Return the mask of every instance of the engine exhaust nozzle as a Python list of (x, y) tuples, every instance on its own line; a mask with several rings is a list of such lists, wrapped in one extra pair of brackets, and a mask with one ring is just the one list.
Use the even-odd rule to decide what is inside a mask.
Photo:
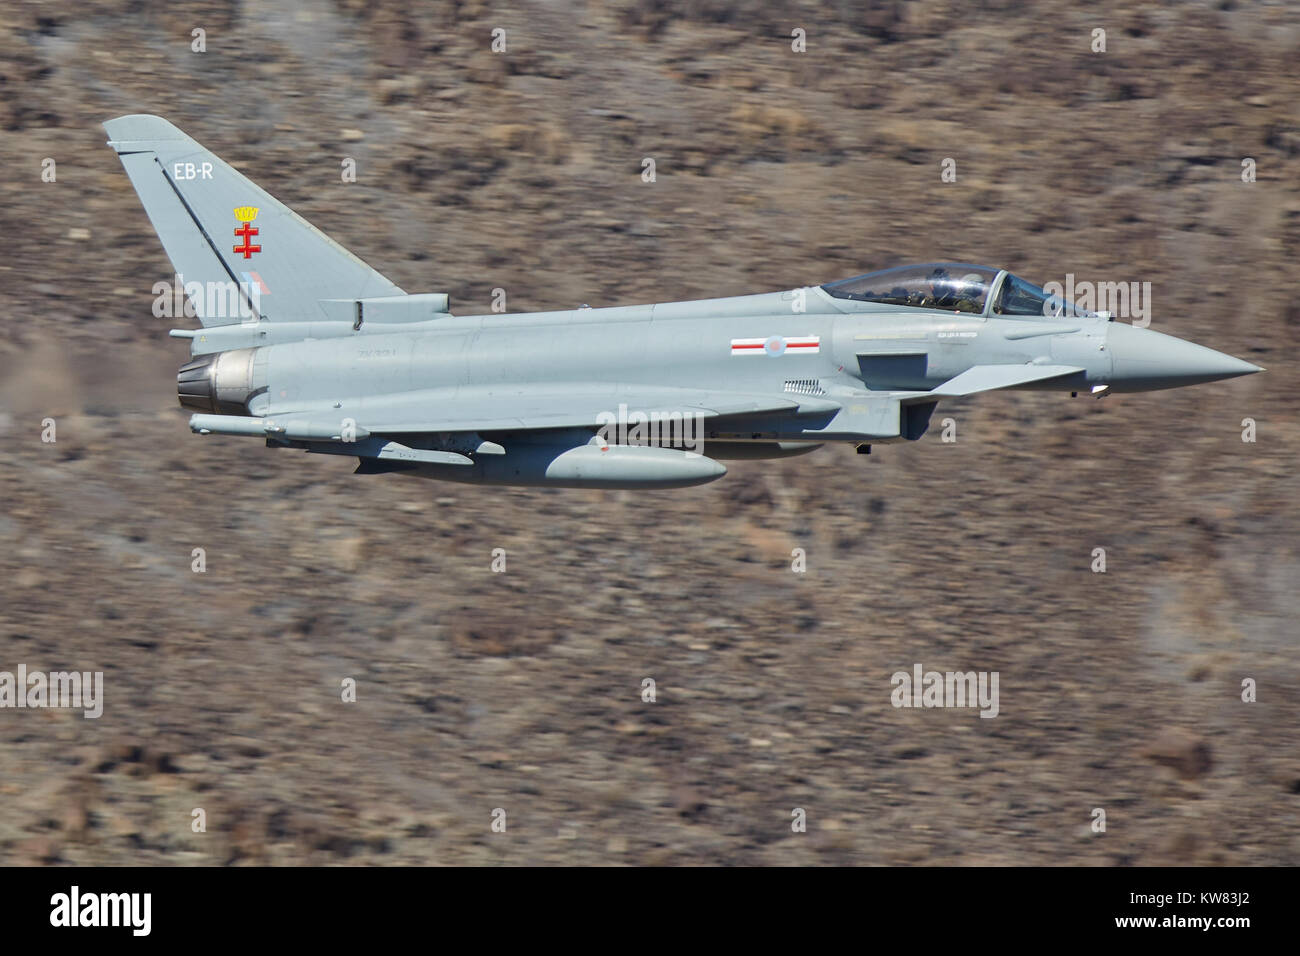
[(203, 355), (182, 366), (177, 372), (177, 389), (179, 402), (182, 407), (198, 412), (231, 415), (248, 415), (248, 402), (261, 390), (255, 382), (255, 348), (245, 348)]

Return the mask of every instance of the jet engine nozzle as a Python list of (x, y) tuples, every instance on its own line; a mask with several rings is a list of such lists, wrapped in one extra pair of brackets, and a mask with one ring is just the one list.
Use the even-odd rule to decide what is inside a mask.
[(203, 355), (181, 367), (177, 374), (177, 389), (180, 406), (199, 412), (219, 414), (247, 415), (249, 401), (262, 389), (256, 381), (256, 348), (245, 348)]

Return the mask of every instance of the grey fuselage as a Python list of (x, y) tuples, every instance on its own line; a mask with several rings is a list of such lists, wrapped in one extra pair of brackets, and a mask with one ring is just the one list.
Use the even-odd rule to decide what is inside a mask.
[(177, 374), (178, 396), (196, 433), (262, 436), (271, 446), (358, 457), (360, 473), (399, 472), (464, 481), (592, 487), (670, 487), (711, 481), (726, 472), (718, 459), (798, 454), (831, 440), (869, 444), (918, 439), (938, 401), (1009, 387), (1098, 393), (1172, 387), (1259, 372), (1251, 363), (1089, 311), (1001, 269), (961, 262), (901, 266), (785, 292), (662, 304), (527, 314), (451, 315), (446, 293), (408, 294), (162, 116), (131, 114), (106, 121), (105, 130), (172, 264), (177, 282), (155, 302), (155, 315), (178, 313), (167, 302), (181, 303), (203, 328), (171, 332), (190, 341), (192, 358)]
[[(988, 319), (968, 314), (899, 309), (835, 300), (813, 286), (807, 293), (807, 311), (792, 314), (789, 292), (702, 301), (522, 314), (494, 314), (442, 318), (407, 331), (275, 345), (268, 355), (268, 375), (286, 394), (272, 399), (267, 413), (294, 410), (348, 396), (374, 396), (410, 390), (430, 391), (454, 401), (455, 390), (503, 390), (526, 397), (532, 386), (606, 386), (614, 407), (622, 385), (668, 386), (783, 395), (785, 382), (815, 378), (827, 389), (929, 390), (975, 365), (1045, 362), (1082, 365), (1087, 373), (1075, 381), (1042, 383), (1039, 387), (1069, 390), (1109, 381), (1111, 369), (1102, 322), (1085, 331), (1063, 320)], [(813, 354), (732, 355), (732, 339), (817, 336), (821, 343)], [(901, 356), (918, 353), (924, 357), (904, 362)], [(873, 355), (860, 364), (859, 352)]]
[[(708, 410), (703, 455), (714, 458), (775, 457), (812, 449), (822, 442), (885, 443), (921, 437), (943, 385), (970, 370), (994, 366), (1067, 368), (1066, 374), (1003, 386), (1071, 391), (1148, 389), (1225, 376), (1185, 366), (1164, 377), (1156, 354), (1147, 362), (1144, 351), (1163, 340), (1227, 360), (1219, 353), (1101, 317), (1003, 317), (893, 306), (833, 298), (818, 286), (784, 292), (664, 304), (524, 314), (486, 314), (385, 324), (382, 312), (358, 328), (345, 323), (227, 325), (195, 332), (194, 353), (210, 348), (245, 350), (249, 366), (224, 411), (261, 420), (324, 422), (324, 432), (271, 436), (272, 443), (365, 457), (365, 446), (330, 441), (340, 422), (353, 422), (379, 436), (407, 435), (405, 446), (462, 452), (469, 462), (391, 461), (378, 470), (406, 470), (428, 477), (484, 482), (656, 487), (698, 483), (723, 474), (663, 461), (668, 473), (639, 476), (656, 465), (645, 456), (605, 481), (585, 474), (548, 476), (547, 465), (564, 451), (586, 443), (594, 432), (593, 414), (667, 405)], [(738, 351), (735, 342), (776, 341), (775, 347)], [(781, 348), (782, 343), (816, 341), (815, 348)], [(571, 414), (551, 412), (546, 403), (557, 403)], [(472, 424), (473, 440), (467, 447), (463, 434)], [(489, 445), (502, 452), (474, 454)]]

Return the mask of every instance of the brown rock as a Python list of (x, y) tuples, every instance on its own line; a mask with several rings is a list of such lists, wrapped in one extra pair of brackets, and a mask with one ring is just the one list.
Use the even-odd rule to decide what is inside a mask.
[(1140, 755), (1156, 763), (1172, 768), (1184, 779), (1195, 779), (1209, 772), (1213, 764), (1210, 746), (1204, 738), (1184, 729), (1171, 727), (1163, 730), (1149, 743), (1139, 751)]

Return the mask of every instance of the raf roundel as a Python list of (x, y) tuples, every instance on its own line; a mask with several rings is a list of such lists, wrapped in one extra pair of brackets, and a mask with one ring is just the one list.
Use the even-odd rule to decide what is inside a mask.
[(788, 354), (819, 354), (820, 336), (808, 336), (792, 337), (773, 335), (768, 337), (731, 339), (731, 355), (764, 355), (776, 357)]

